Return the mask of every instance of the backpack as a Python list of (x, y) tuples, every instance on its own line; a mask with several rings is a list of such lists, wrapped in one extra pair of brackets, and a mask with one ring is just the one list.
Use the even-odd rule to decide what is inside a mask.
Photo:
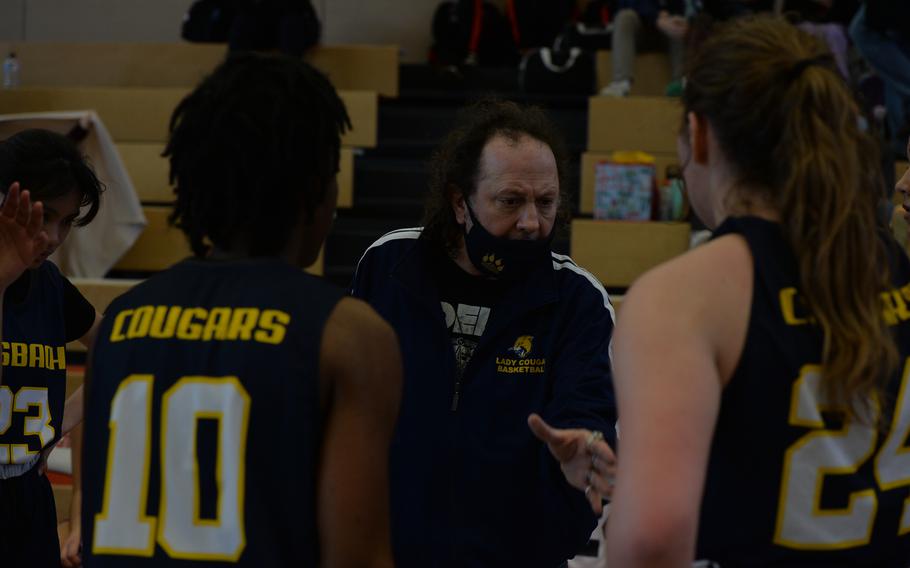
[(592, 52), (576, 47), (563, 51), (556, 51), (549, 48), (541, 48), (529, 51), (524, 56), (519, 67), (519, 83), (522, 91), (528, 93), (556, 95), (578, 95), (587, 96), (594, 92), (596, 85), (596, 69), (595, 58)]

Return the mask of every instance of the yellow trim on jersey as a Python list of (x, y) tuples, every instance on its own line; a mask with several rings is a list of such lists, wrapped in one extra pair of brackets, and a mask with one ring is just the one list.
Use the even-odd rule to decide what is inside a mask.
[[(221, 526), (222, 500), (222, 474), (221, 476), (222, 458), (221, 438), (224, 412), (199, 411), (194, 414), (192, 431), (193, 437), (193, 477), (195, 490), (193, 494), (193, 525), (198, 526)], [(216, 461), (215, 472), (217, 492), (216, 503), (216, 514), (214, 519), (202, 519), (200, 512), (200, 493), (198, 489), (201, 485), (199, 476), (198, 451), (198, 424), (201, 419), (212, 419), (217, 421)]]
[[(820, 505), (825, 476), (831, 474), (843, 474), (855, 472), (868, 460), (875, 451), (876, 436), (870, 436), (870, 444), (863, 456), (849, 465), (842, 467), (817, 467), (814, 482), (812, 515), (821, 517), (850, 516), (858, 499), (871, 498), (872, 511), (868, 518), (865, 536), (857, 539), (839, 541), (835, 543), (806, 543), (789, 540), (783, 536), (784, 516), (789, 499), (789, 488), (791, 477), (791, 466), (794, 455), (816, 439), (828, 437), (835, 438), (847, 436), (853, 423), (846, 419), (841, 430), (824, 430), (807, 433), (788, 448), (785, 454), (773, 540), (774, 544), (800, 550), (837, 550), (864, 545), (870, 543), (878, 507), (877, 494), (873, 488), (849, 494), (849, 505), (843, 509), (821, 509)], [(818, 365), (804, 365), (791, 390), (790, 424), (815, 429), (821, 429), (825, 426), (822, 414), (823, 410), (836, 410), (836, 408), (821, 402), (809, 410), (814, 417), (808, 418), (800, 414), (801, 393), (811, 378), (822, 376), (822, 367)]]
[[(157, 539), (159, 544), (171, 558), (179, 559), (236, 562), (242, 554), (246, 545), (245, 522), (245, 458), (251, 400), (246, 390), (236, 376), (215, 377), (205, 376), (188, 376), (180, 379), (163, 394), (161, 406), (160, 458), (161, 466), (161, 481), (159, 517), (167, 519), (167, 485), (164, 481), (166, 469), (166, 448), (168, 417), (171, 396), (188, 383), (220, 385), (226, 383), (232, 384), (243, 400), (240, 441), (238, 439), (238, 469), (237, 476), (238, 516), (237, 520), (240, 539), (236, 550), (230, 554), (206, 553), (192, 553), (177, 551), (168, 543), (164, 533), (164, 523), (159, 523)], [(218, 487), (218, 518), (214, 521), (204, 521), (198, 518), (198, 460), (194, 451), (193, 457), (194, 483), (194, 524), (199, 520), (198, 526), (222, 526), (221, 505), (223, 486), (221, 471), (223, 464), (222, 454), (223, 450), (220, 438), (223, 418), (222, 413), (211, 413), (219, 415), (219, 439), (217, 444), (216, 471), (216, 483)], [(194, 418), (193, 432), (195, 449), (195, 437), (198, 418)], [(201, 414), (197, 412), (194, 416)]]
[[(892, 422), (889, 436), (882, 445), (883, 450), (890, 447), (894, 439), (898, 444), (898, 448), (893, 455), (898, 457), (910, 455), (910, 446), (905, 445), (910, 435), (910, 420), (901, 430), (901, 421), (910, 415), (910, 373), (910, 357), (905, 363), (900, 387), (893, 413)], [(876, 480), (880, 488), (884, 491), (895, 489), (910, 484), (910, 471), (906, 471), (908, 476), (886, 482), (882, 480), (881, 471), (882, 467), (881, 461), (891, 455), (881, 451), (876, 458), (874, 471)], [(898, 533), (899, 537), (910, 533), (910, 496), (904, 502), (904, 509)], [(909, 295), (910, 290), (906, 290)]]
[(99, 522), (108, 520), (111, 506), (111, 486), (114, 458), (116, 452), (117, 424), (113, 419), (109, 421), (109, 437), (102, 506), (101, 512), (95, 515), (95, 528), (92, 546), (92, 554), (124, 555), (150, 557), (154, 556), (155, 546), (155, 541), (154, 537), (157, 521), (156, 517), (144, 514), (147, 507), (151, 452), (151, 436), (152, 428), (151, 419), (152, 409), (153, 375), (134, 374), (129, 376), (119, 385), (112, 398), (112, 406), (124, 388), (134, 382), (146, 383), (145, 412), (143, 418), (146, 424), (146, 438), (143, 449), (144, 463), (142, 478), (139, 487), (139, 496), (138, 519), (139, 525), (148, 523), (148, 543), (145, 548), (138, 549), (124, 548), (110, 548), (97, 546), (97, 538), (98, 532), (97, 527)]

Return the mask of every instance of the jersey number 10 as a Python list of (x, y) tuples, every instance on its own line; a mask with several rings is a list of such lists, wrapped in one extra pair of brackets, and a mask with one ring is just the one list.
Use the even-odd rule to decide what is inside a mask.
[[(154, 555), (156, 540), (170, 557), (179, 559), (237, 561), (245, 546), (244, 513), (245, 452), (250, 405), (249, 395), (236, 377), (213, 377), (191, 376), (182, 378), (164, 393), (161, 403), (160, 428), (160, 454), (161, 478), (159, 513), (158, 518), (146, 515), (152, 440), (152, 417), (153, 379), (152, 375), (131, 375), (121, 383), (112, 400), (109, 426), (110, 430), (102, 509), (95, 517), (92, 553), (150, 557)], [(218, 490), (216, 519), (204, 519), (200, 517), (198, 471), (196, 455), (197, 424), (200, 419), (215, 419), (218, 424), (216, 475)]]

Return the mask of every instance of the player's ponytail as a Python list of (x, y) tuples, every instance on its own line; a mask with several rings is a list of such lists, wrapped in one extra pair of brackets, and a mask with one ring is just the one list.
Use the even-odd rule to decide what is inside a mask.
[(708, 119), (735, 174), (739, 190), (728, 198), (743, 201), (758, 198), (780, 212), (782, 230), (796, 256), (800, 281), (800, 294), (824, 336), (822, 362), (825, 372), (823, 387), (830, 404), (847, 409), (852, 417), (865, 417), (897, 365), (897, 348), (883, 316), (882, 294), (890, 284), (888, 255), (875, 215), (882, 187), (878, 149), (873, 139), (860, 130), (858, 110), (823, 43), (783, 21), (764, 17), (733, 22), (709, 39), (693, 59), (684, 98), (686, 109)]

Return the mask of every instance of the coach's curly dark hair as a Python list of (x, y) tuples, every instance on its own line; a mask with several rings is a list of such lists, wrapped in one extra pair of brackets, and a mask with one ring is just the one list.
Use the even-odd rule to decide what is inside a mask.
[(185, 232), (195, 256), (205, 256), (210, 244), (222, 250), (234, 250), (241, 242), (250, 256), (268, 256), (280, 253), (286, 245), (302, 207), (306, 214), (305, 222), (310, 223), (315, 208), (324, 200), (329, 184), (338, 171), (341, 136), (351, 125), (345, 106), (325, 76), (299, 59), (284, 56), (244, 53), (231, 55), (176, 107), (170, 122), (170, 136), (163, 155), (170, 158), (170, 181), (177, 196), (170, 223)]
[(567, 152), (563, 137), (543, 111), (537, 107), (520, 105), (514, 102), (488, 98), (477, 102), (461, 111), (457, 119), (455, 129), (449, 133), (430, 161), (430, 189), (426, 207), (421, 238), (453, 255), (459, 247), (463, 233), (462, 226), (456, 221), (451, 202), (452, 194), (462, 192), (466, 199), (475, 193), (481, 154), (487, 142), (499, 134), (514, 142), (526, 135), (547, 145), (552, 151), (557, 165), (560, 193), (560, 200), (557, 229), (570, 217), (570, 198), (567, 190), (568, 170)]
[(0, 188), (5, 193), (13, 182), (19, 182), (22, 189), (29, 190), (33, 202), (54, 199), (75, 190), (81, 194), (80, 207), (88, 207), (72, 224), (76, 226), (84, 226), (91, 222), (98, 212), (104, 185), (99, 181), (88, 160), (79, 150), (75, 143), (63, 135), (43, 129), (29, 129), (18, 133), (0, 143)]

